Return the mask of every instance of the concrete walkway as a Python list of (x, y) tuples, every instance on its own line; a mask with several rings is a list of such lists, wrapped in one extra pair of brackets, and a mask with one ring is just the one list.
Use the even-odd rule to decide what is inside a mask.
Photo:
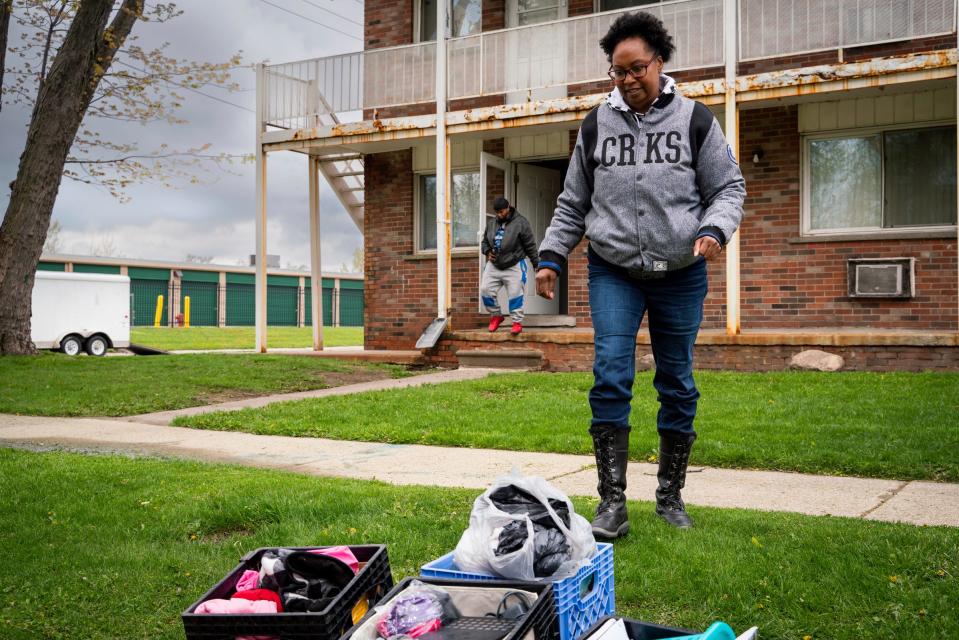
[[(168, 456), (279, 469), (305, 474), (379, 480), (398, 485), (408, 484), (483, 489), (498, 476), (517, 468), (524, 473), (544, 476), (569, 495), (594, 496), (596, 479), (592, 458), (587, 456), (408, 445), (395, 445), (198, 430), (148, 424), (139, 419), (77, 419), (0, 415), (0, 446), (48, 446)], [(959, 526), (959, 484), (832, 477), (777, 472), (691, 468), (684, 496), (689, 504), (696, 505), (841, 516), (924, 525)], [(656, 482), (654, 464), (630, 463), (628, 498), (636, 500), (651, 500)], [(393, 382), (426, 382), (423, 376)]]
[(398, 389), (450, 382), (479, 379), (503, 370), (484, 368), (468, 368), (462, 369), (446, 370), (403, 378), (378, 380), (324, 389), (256, 397), (242, 400), (176, 410), (139, 415), (127, 419), (133, 421), (158, 425), (169, 425), (176, 417), (197, 415), (219, 411), (230, 411), (248, 408), (257, 408), (279, 402), (344, 395), (372, 391)]

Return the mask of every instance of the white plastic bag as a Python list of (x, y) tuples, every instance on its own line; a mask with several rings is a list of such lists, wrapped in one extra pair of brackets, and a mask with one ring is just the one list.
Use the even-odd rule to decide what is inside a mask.
[[(590, 523), (575, 511), (568, 497), (541, 477), (525, 476), (515, 470), (511, 474), (499, 478), (481, 495), (474, 501), (469, 527), (464, 532), (454, 552), (454, 560), (458, 568), (465, 572), (484, 573), (517, 580), (536, 580), (534, 569), (534, 528), (531, 520), (525, 513), (511, 514), (498, 508), (489, 497), (499, 489), (512, 485), (532, 495), (543, 504), (557, 527), (564, 535), (570, 547), (571, 558), (562, 564), (555, 573), (547, 578), (551, 580), (571, 575), (588, 562), (597, 550)], [(524, 522), (527, 530), (526, 540), (520, 549), (500, 556), (495, 554), (502, 528), (516, 521)], [(552, 499), (566, 503), (570, 516), (570, 527), (566, 527), (548, 502)]]

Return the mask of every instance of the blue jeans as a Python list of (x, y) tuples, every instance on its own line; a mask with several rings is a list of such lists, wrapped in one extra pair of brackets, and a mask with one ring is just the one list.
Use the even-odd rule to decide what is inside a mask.
[(653, 384), (657, 391), (660, 408), (657, 418), (658, 431), (696, 435), (693, 426), (699, 395), (692, 376), (693, 348), (703, 315), (703, 304), (707, 291), (707, 273), (704, 259), (688, 267), (667, 273), (661, 279), (635, 279), (590, 251), (588, 273), (591, 314), (595, 335), (594, 385), (589, 394), (593, 425), (609, 425), (628, 428), (635, 371), (636, 335), (647, 310), (651, 345), (656, 364)]

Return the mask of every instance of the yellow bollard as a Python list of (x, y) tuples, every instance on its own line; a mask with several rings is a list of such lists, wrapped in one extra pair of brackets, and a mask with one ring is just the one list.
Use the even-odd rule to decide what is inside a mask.
[(155, 314), (154, 327), (160, 327), (160, 323), (162, 314), (164, 297), (162, 294), (157, 296), (157, 302)]
[(184, 321), (183, 325), (185, 329), (190, 327), (190, 297), (185, 295), (184, 300)]

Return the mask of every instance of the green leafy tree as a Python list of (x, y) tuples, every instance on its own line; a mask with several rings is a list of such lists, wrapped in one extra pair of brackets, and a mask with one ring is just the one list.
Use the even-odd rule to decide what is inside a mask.
[[(114, 121), (179, 123), (176, 113), (184, 100), (179, 91), (213, 85), (234, 89), (229, 72), (240, 64), (239, 54), (222, 63), (184, 61), (168, 56), (164, 47), (149, 49), (139, 46), (131, 32), (138, 21), (167, 22), (181, 13), (172, 2), (147, 5), (139, 0), (0, 0), (0, 44), (8, 66), (1, 79), (2, 101), (32, 110), (26, 140), (0, 231), (0, 329), (0, 354), (24, 354), (36, 352), (30, 338), (31, 294), (35, 272), (50, 225), (61, 178), (99, 185), (122, 199), (127, 185), (148, 180), (169, 184), (179, 176), (195, 181), (203, 167), (228, 165), (235, 157), (208, 153), (208, 145), (179, 151), (165, 147), (145, 152), (130, 144), (109, 140), (98, 131), (99, 122)], [(8, 43), (11, 22), (16, 24), (21, 36), (17, 44)]]

